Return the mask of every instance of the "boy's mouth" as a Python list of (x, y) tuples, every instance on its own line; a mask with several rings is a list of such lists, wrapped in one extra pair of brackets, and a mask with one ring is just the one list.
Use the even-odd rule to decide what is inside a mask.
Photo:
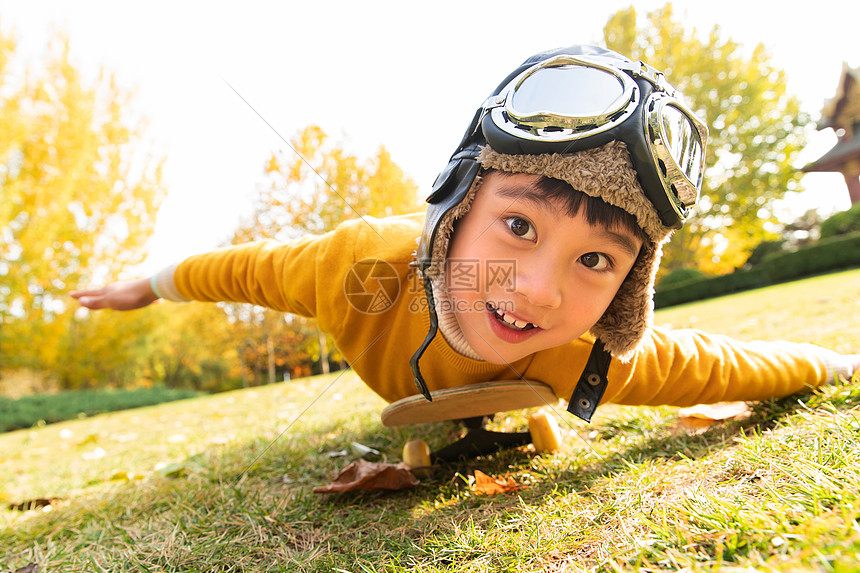
[(524, 331), (539, 328), (532, 323), (520, 320), (495, 307), (493, 304), (488, 302), (487, 307), (492, 313), (497, 321), (509, 328), (516, 331)]

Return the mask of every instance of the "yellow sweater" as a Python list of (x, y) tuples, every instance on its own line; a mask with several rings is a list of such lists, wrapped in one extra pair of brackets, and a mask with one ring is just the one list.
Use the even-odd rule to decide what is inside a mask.
[[(416, 394), (408, 360), (428, 333), (429, 321), (423, 290), (410, 265), (423, 224), (423, 214), (381, 219), (368, 218), (345, 223), (331, 233), (286, 244), (263, 242), (232, 247), (187, 259), (176, 267), (172, 277), (177, 293), (188, 300), (246, 302), (317, 319), (320, 328), (331, 334), (348, 362), (365, 383), (388, 402)], [(745, 343), (692, 330), (666, 330), (655, 327), (633, 359), (625, 365), (614, 359), (609, 371), (609, 383), (601, 403), (683, 406), (723, 401), (754, 400), (784, 396), (824, 383), (829, 376), (826, 360), (831, 352), (811, 345), (787, 343)], [(594, 341), (590, 334), (563, 346), (546, 350), (508, 365), (498, 365), (468, 358), (454, 351), (442, 336), (438, 334), (421, 359), (422, 372), (431, 390), (522, 377), (550, 384), (559, 398), (568, 399), (585, 364)], [(371, 265), (366, 261), (384, 261), (387, 265)]]

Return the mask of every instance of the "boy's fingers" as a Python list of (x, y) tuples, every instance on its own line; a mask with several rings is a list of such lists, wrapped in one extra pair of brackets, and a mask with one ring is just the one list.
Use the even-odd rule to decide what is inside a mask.
[(76, 299), (81, 306), (95, 310), (108, 308), (108, 302), (107, 298), (108, 291), (107, 286), (95, 289), (86, 289), (69, 293), (72, 298)]
[(81, 295), (76, 298), (81, 306), (91, 309), (96, 310), (101, 309), (106, 307), (104, 302), (104, 298), (100, 296), (91, 296)]
[(95, 295), (102, 295), (106, 289), (102, 288), (99, 288), (97, 289), (88, 289), (69, 292), (70, 297), (80, 300), (83, 297), (87, 297)]
[(854, 354), (849, 357), (852, 361), (852, 369), (854, 374), (860, 374), (860, 354)]

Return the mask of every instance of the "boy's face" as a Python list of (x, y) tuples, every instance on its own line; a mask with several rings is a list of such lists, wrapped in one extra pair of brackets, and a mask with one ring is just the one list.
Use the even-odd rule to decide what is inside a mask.
[(589, 225), (580, 212), (573, 218), (559, 205), (544, 198), (533, 185), (539, 178), (531, 175), (490, 173), (485, 177), (468, 213), (458, 222), (449, 247), (446, 278), (454, 314), (469, 345), (483, 359), (492, 363), (509, 363), (539, 351), (569, 342), (581, 336), (601, 317), (635, 262), (642, 242), (627, 231)]

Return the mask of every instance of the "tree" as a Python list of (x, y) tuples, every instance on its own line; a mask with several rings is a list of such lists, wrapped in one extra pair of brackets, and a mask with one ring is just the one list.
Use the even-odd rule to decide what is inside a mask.
[(69, 42), (61, 37), (52, 41), (42, 67), (29, 70), (24, 78), (13, 76), (11, 63), (15, 55), (15, 39), (0, 32), (0, 175), (0, 360), (0, 367), (28, 367), (49, 370), (62, 361), (60, 341), (68, 330), (74, 313), (64, 302), (66, 289), (88, 282), (111, 280), (128, 267), (143, 261), (146, 238), (152, 233), (157, 209), (164, 192), (161, 180), (161, 162), (139, 152), (141, 125), (132, 121), (127, 112), (131, 95), (118, 87), (115, 77), (102, 71), (94, 81), (87, 81), (71, 62)]
[(697, 267), (706, 272), (726, 272), (741, 265), (755, 246), (764, 239), (776, 237), (769, 229), (778, 224), (771, 205), (789, 191), (800, 191), (800, 173), (792, 165), (805, 143), (809, 117), (801, 112), (798, 99), (786, 92), (785, 72), (770, 65), (770, 55), (761, 43), (748, 53), (736, 42), (722, 37), (718, 27), (714, 27), (706, 38), (700, 37), (695, 29), (689, 31), (675, 19), (670, 3), (640, 21), (634, 8), (623, 9), (611, 17), (604, 29), (606, 46), (659, 68), (685, 96), (689, 105), (707, 120), (710, 130), (705, 177), (701, 201), (690, 220), (664, 249), (664, 272), (679, 267)]
[(199, 303), (181, 304), (157, 303), (145, 308), (131, 312), (102, 311), (89, 314), (86, 319), (73, 321), (61, 342), (60, 354), (65, 358), (52, 371), (64, 389), (75, 389), (107, 386), (134, 387), (158, 385), (207, 391), (219, 391), (237, 387), (242, 377), (241, 362), (235, 342), (236, 330), (221, 307), (216, 305)]
[(320, 127), (312, 125), (300, 131), (291, 141), (292, 151), (272, 153), (265, 167), (266, 183), (257, 196), (253, 216), (237, 230), (237, 240), (242, 241), (251, 238), (269, 238), (288, 239), (304, 234), (321, 234), (330, 230), (343, 221), (364, 216), (381, 217), (414, 212), (421, 208), (417, 196), (417, 186), (392, 160), (388, 151), (382, 145), (370, 160), (364, 162), (330, 139)]
[[(322, 234), (348, 219), (367, 216), (381, 217), (413, 212), (419, 209), (416, 186), (393, 161), (385, 147), (380, 147), (372, 158), (364, 162), (329, 138), (321, 128), (311, 125), (299, 132), (290, 142), (293, 150), (272, 154), (265, 167), (266, 182), (257, 196), (253, 215), (239, 226), (232, 240), (233, 244), (262, 239), (290, 240), (304, 234)], [(252, 336), (249, 332), (249, 347), (269, 349), (268, 367), (270, 382), (274, 377), (272, 364), (296, 365), (296, 343), (299, 355), (306, 355), (310, 321), (295, 316), (285, 320), (272, 311), (257, 309), (245, 312), (246, 323), (259, 325)], [(309, 354), (318, 360), (323, 373), (328, 372), (330, 360), (342, 360), (332, 341), (314, 326), (317, 347)], [(282, 347), (271, 342), (285, 337), (291, 343)], [(241, 317), (241, 311), (233, 309), (230, 314)], [(280, 357), (274, 355), (277, 349), (284, 354)]]
[(147, 379), (160, 382), (169, 387), (191, 388), (204, 391), (220, 391), (237, 387), (242, 375), (241, 359), (235, 344), (236, 330), (221, 306), (202, 303), (177, 304), (162, 303), (143, 310), (152, 314), (155, 326), (150, 332), (147, 352), (141, 355), (146, 356), (147, 370)]

